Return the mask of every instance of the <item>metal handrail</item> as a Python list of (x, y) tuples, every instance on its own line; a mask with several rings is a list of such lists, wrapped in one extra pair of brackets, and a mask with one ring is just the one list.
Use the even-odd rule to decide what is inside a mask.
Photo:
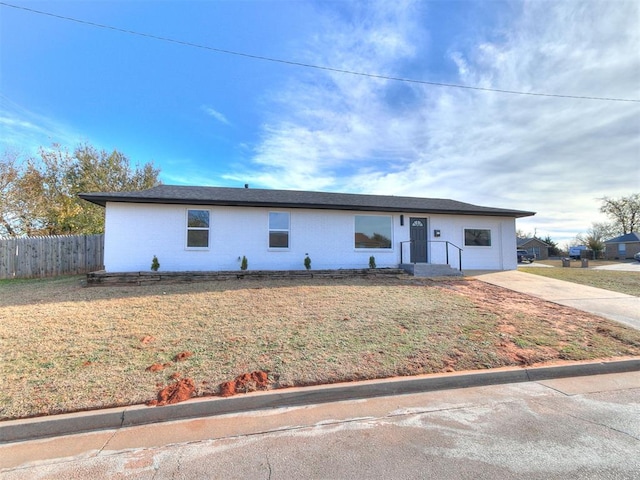
[[(447, 265), (450, 265), (449, 260), (449, 246), (455, 247), (458, 251), (459, 269), (462, 272), (462, 253), (463, 249), (456, 245), (451, 242), (442, 240), (437, 241), (435, 240), (424, 240), (428, 246), (429, 243), (446, 243), (446, 261)], [(403, 250), (402, 245), (405, 243), (409, 243), (413, 244), (414, 240), (409, 240), (405, 241), (400, 241), (400, 264), (404, 263), (403, 260)], [(417, 262), (413, 262), (414, 264)]]
[(407, 241), (401, 241), (400, 244), (400, 264), (403, 264), (403, 244), (406, 243), (413, 243), (413, 240), (409, 240)]

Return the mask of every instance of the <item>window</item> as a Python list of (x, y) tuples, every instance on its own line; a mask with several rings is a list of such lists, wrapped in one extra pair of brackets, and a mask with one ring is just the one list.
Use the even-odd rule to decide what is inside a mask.
[(392, 242), (392, 216), (355, 215), (355, 248), (378, 249), (390, 249)]
[(209, 234), (210, 220), (209, 216), (210, 212), (207, 210), (191, 210), (187, 210), (187, 248), (209, 248)]
[(465, 242), (465, 246), (480, 246), (491, 247), (491, 230), (485, 229), (465, 229), (464, 232)]
[(290, 214), (287, 212), (269, 212), (269, 248), (279, 248), (284, 249), (289, 248), (290, 222)]

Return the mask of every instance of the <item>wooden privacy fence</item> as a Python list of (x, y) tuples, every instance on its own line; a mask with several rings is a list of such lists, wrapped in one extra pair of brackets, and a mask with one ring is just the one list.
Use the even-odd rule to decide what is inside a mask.
[(80, 274), (103, 269), (104, 257), (104, 235), (99, 234), (95, 235), (49, 236), (0, 239), (0, 279), (46, 277), (69, 274)]

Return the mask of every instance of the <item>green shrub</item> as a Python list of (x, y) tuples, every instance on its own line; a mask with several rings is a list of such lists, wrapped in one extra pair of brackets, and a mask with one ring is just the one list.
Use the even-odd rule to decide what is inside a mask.
[(304, 265), (307, 271), (311, 269), (311, 260), (307, 253), (306, 256), (304, 260)]
[(369, 261), (369, 268), (374, 269), (376, 268), (375, 256), (370, 256)]
[(160, 268), (160, 264), (157, 257), (154, 254), (152, 261), (150, 269), (155, 272)]
[(241, 265), (240, 267), (242, 271), (247, 270), (248, 266), (248, 261), (246, 257), (247, 256), (243, 256), (241, 261)]

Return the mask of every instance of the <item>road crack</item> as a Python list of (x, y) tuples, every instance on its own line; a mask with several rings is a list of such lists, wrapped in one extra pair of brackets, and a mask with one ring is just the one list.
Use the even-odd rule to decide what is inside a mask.
[(121, 420), (120, 425), (114, 428), (112, 433), (97, 452), (96, 456), (99, 456), (112, 440), (124, 424), (125, 418), (125, 412), (124, 409), (121, 415)]
[(632, 434), (623, 430), (621, 430), (606, 424), (598, 422), (592, 420), (568, 413), (567, 414), (568, 416), (578, 420), (583, 421), (592, 425), (600, 426), (615, 432), (622, 434), (635, 440), (640, 442), (640, 437)]
[(268, 454), (265, 456), (267, 463), (268, 471), (268, 475), (267, 480), (271, 480), (272, 476), (272, 468)]

